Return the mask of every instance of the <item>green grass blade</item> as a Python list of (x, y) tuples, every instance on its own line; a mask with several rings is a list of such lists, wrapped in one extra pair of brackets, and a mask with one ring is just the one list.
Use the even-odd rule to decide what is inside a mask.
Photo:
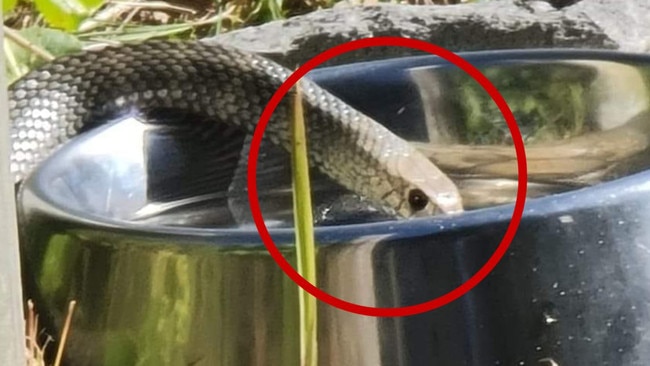
[[(299, 85), (296, 85), (292, 122), (292, 156), (294, 219), (296, 234), (296, 245), (298, 266), (298, 272), (308, 281), (316, 287), (316, 268), (314, 234), (308, 160), (306, 142), (305, 125), (302, 104), (302, 97)], [(317, 299), (302, 289), (299, 289), (301, 360), (301, 366), (317, 366)]]

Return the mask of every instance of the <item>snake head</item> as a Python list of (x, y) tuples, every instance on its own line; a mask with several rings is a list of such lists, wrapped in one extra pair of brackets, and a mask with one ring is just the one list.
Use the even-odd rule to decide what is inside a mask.
[(397, 213), (406, 218), (415, 217), (430, 216), (441, 213), (450, 214), (463, 212), (462, 199), (458, 190), (453, 181), (428, 159), (417, 151), (413, 151), (406, 159), (397, 159), (396, 170), (404, 183), (399, 202), (396, 208)]

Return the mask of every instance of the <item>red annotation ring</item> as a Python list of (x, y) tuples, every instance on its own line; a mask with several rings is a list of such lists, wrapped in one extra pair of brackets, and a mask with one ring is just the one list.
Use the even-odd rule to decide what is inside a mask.
[[(260, 236), (272, 257), (286, 274), (303, 289), (320, 300), (345, 311), (363, 315), (384, 317), (413, 315), (433, 310), (449, 303), (461, 297), (481, 282), (495, 267), (504, 255), (513, 239), (521, 220), (526, 197), (527, 177), (527, 169), (525, 153), (522, 137), (509, 106), (493, 84), (477, 69), (461, 57), (446, 49), (420, 40), (397, 37), (375, 37), (351, 41), (331, 48), (312, 58), (290, 75), (274, 94), (266, 106), (258, 123), (251, 142), (248, 164), (248, 182), (249, 202), (253, 218)], [(256, 182), (257, 159), (263, 134), (271, 116), (284, 96), (304, 75), (317, 66), (335, 57), (350, 51), (377, 46), (406, 47), (434, 54), (456, 65), (472, 77), (487, 91), (502, 113), (511, 133), (516, 153), (518, 169), (518, 186), (515, 205), (510, 223), (501, 242), (486, 264), (464, 283), (446, 294), (432, 300), (418, 304), (403, 307), (385, 308), (364, 306), (348, 302), (324, 292), (309, 282), (299, 274), (283, 256), (274, 243), (265, 224), (260, 208)]]

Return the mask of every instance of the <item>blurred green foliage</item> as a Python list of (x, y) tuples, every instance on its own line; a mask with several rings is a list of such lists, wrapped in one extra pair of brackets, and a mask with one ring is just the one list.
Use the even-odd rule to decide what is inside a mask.
[(82, 21), (90, 16), (106, 2), (105, 0), (34, 0), (35, 7), (51, 27), (68, 31), (73, 31), (77, 30)]

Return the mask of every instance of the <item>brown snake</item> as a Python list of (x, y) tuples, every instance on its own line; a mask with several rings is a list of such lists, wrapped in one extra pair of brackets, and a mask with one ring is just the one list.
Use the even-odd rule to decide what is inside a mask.
[[(33, 71), (9, 87), (12, 146), (11, 169), (16, 181), (21, 181), (40, 162), (68, 140), (97, 123), (130, 110), (146, 110), (158, 108), (173, 108), (203, 115), (214, 121), (240, 127), (250, 132), (254, 130), (264, 107), (274, 92), (290, 74), (289, 70), (263, 57), (222, 45), (209, 45), (198, 42), (149, 41), (140, 44), (106, 48), (102, 50), (63, 57)], [(339, 184), (379, 205), (397, 216), (405, 217), (462, 211), (461, 199), (455, 184), (417, 149), (376, 122), (310, 81), (303, 78), (300, 82), (303, 93), (310, 163)], [(265, 137), (287, 150), (290, 146), (289, 119), (290, 113), (290, 98), (283, 98), (266, 128)]]

